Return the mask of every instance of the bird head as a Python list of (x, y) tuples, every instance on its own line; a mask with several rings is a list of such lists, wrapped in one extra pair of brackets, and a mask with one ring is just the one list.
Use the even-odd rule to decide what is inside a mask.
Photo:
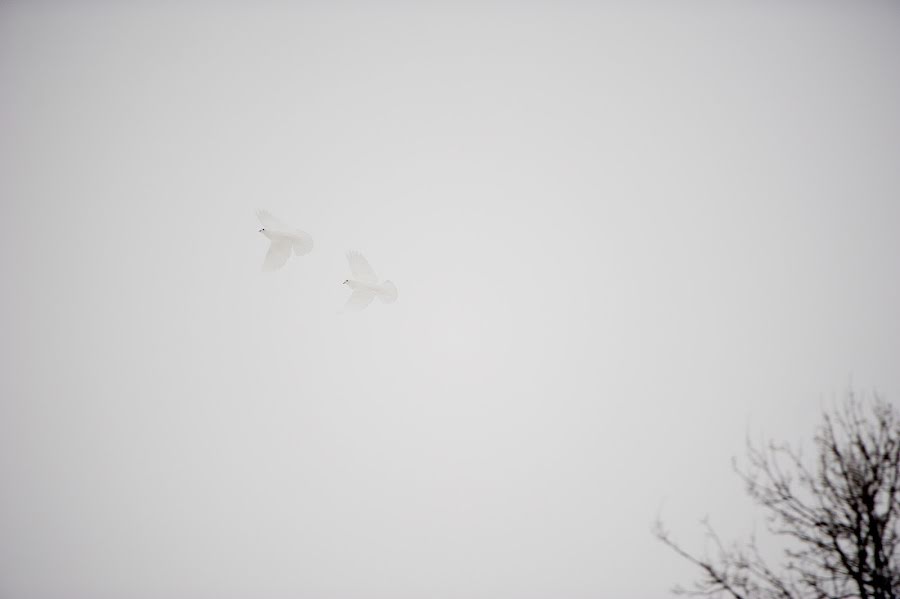
[(260, 228), (258, 232), (262, 233), (263, 232), (265, 231), (265, 228)]
[(347, 284), (349, 283), (349, 279), (342, 282), (344, 283), (341, 284)]

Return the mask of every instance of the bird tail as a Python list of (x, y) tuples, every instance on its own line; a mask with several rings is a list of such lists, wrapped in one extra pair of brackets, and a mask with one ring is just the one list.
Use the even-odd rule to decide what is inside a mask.
[(387, 280), (382, 283), (381, 288), (377, 295), (383, 303), (392, 303), (396, 301), (398, 296), (398, 292), (396, 286), (391, 281)]

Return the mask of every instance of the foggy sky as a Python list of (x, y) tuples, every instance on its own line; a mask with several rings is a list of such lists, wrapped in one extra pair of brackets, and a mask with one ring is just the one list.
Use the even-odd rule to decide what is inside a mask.
[[(658, 598), (696, 574), (649, 534), (658, 513), (690, 548), (703, 547), (696, 520), (707, 514), (726, 536), (762, 528), (729, 465), (748, 435), (808, 441), (821, 411), (850, 388), (900, 399), (900, 69), (900, 8), (889, 2), (705, 3), (435, 3), (215, 5), (9, 2), (0, 5), (0, 278), (3, 287), (0, 374), (0, 596), (18, 599), (209, 598)], [(396, 305), (373, 304), (360, 314), (337, 314), (347, 297), (345, 251), (358, 250), (400, 290)], [(315, 249), (274, 274), (259, 269), (268, 244), (253, 214), (261, 207), (314, 236)]]

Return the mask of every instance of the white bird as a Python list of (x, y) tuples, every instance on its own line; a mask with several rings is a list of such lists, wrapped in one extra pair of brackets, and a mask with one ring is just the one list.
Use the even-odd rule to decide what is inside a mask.
[(313, 248), (313, 241), (310, 235), (304, 232), (290, 227), (265, 210), (258, 210), (257, 215), (263, 227), (259, 231), (271, 241), (269, 249), (265, 257), (262, 268), (265, 271), (274, 271), (284, 266), (293, 251), (295, 255), (299, 256), (309, 253)]
[(347, 257), (353, 278), (345, 280), (343, 284), (348, 285), (353, 291), (344, 308), (345, 311), (357, 311), (366, 308), (376, 296), (384, 303), (391, 303), (397, 300), (398, 294), (396, 286), (390, 281), (386, 280), (380, 283), (374, 271), (368, 262), (361, 254), (352, 251), (347, 253)]

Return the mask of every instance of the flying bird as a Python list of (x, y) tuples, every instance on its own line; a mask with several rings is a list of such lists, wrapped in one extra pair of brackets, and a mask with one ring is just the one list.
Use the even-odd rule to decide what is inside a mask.
[(282, 268), (292, 253), (299, 256), (309, 253), (313, 248), (313, 241), (310, 235), (287, 225), (265, 210), (258, 210), (257, 215), (263, 227), (259, 231), (271, 241), (269, 249), (265, 257), (262, 268), (265, 271), (273, 271)]
[(345, 280), (343, 284), (348, 285), (353, 291), (344, 307), (344, 311), (357, 311), (366, 308), (376, 296), (384, 303), (391, 303), (397, 300), (398, 294), (396, 286), (390, 281), (386, 280), (380, 283), (374, 271), (368, 262), (361, 254), (352, 251), (347, 253), (347, 257), (353, 278)]

